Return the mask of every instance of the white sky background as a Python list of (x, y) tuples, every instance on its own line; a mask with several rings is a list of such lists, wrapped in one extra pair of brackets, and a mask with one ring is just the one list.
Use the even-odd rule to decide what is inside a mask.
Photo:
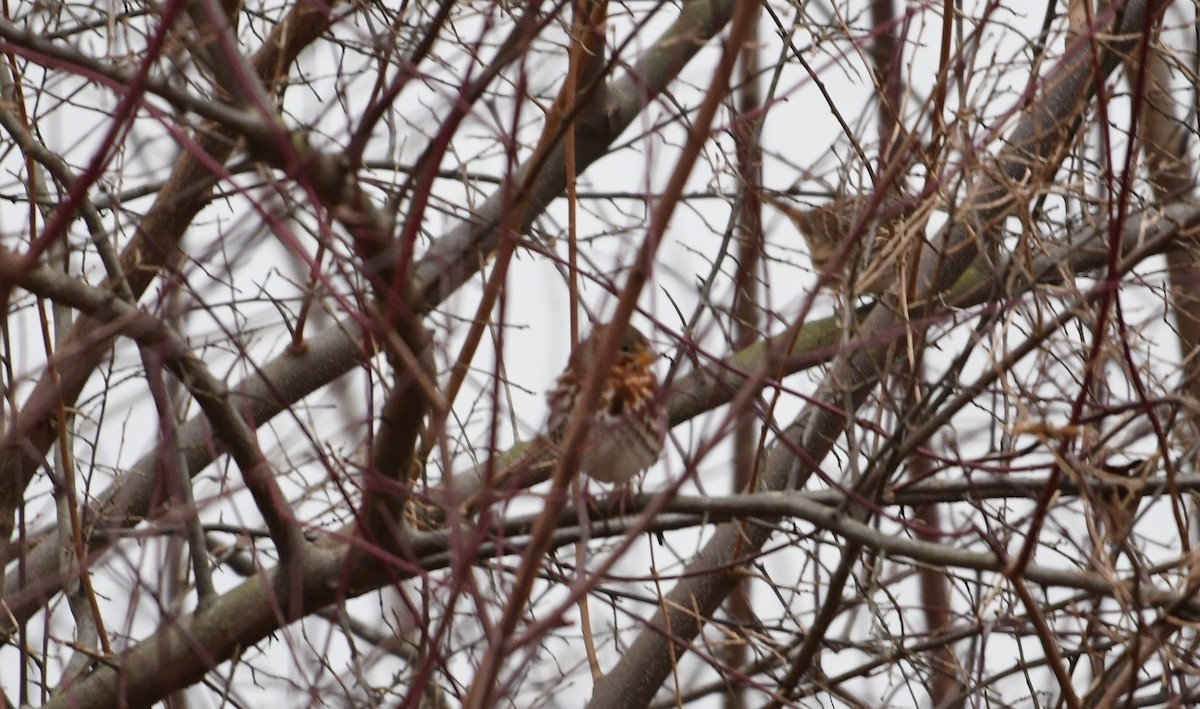
[[(244, 195), (253, 195), (262, 209), (280, 216), (311, 256), (313, 217), (302, 194), (292, 214), (252, 170), (234, 177), (246, 190), (202, 211), (185, 244), (196, 261), (183, 267), (192, 296), (184, 299), (182, 327), (214, 373), (233, 384), (248, 372), (248, 361), (258, 365), (283, 352), (289, 334), (280, 321), (281, 307), (294, 319), (298, 292), (308, 279), (307, 266), (268, 232)], [(538, 432), (545, 417), (543, 394), (564, 365), (568, 353), (566, 284), (546, 259), (519, 253), (510, 269), (503, 365), (513, 409), (501, 415), (500, 445), (511, 443), (511, 415), (521, 438)], [(336, 490), (326, 485), (329, 464), (356, 475), (364, 432), (366, 379), (360, 371), (311, 396), (293, 415), (282, 415), (259, 429), (260, 441), (289, 492), (308, 499), (300, 514), (342, 517)], [(707, 277), (730, 216), (732, 197), (690, 200), (677, 208), (658, 258), (654, 282), (644, 289), (636, 322), (663, 353), (673, 357), (680, 324), (675, 305), (689, 318), (697, 307), (703, 308), (698, 333), (703, 347), (718, 358), (728, 351), (721, 330), (729, 322), (700, 303), (696, 284)], [(826, 189), (836, 178), (837, 162), (850, 156), (837, 124), (809, 78), (793, 60), (779, 79), (779, 93), (767, 116), (764, 132), (766, 188), (784, 189), (796, 183), (806, 189)], [(98, 493), (108, 472), (128, 467), (154, 447), (158, 420), (146, 391), (136, 350), (125, 340), (118, 345), (109, 381), (97, 375), (81, 400), (80, 441), (99, 439), (99, 448), (76, 451), (98, 477), (91, 488)], [(1030, 2), (1026, 14), (1002, 8), (989, 24), (974, 63), (981, 68), (964, 99), (952, 90), (948, 105), (983, 109), (991, 117), (1009, 114), (1028, 78), (1025, 36), (1035, 35), (1045, 7)], [(579, 192), (660, 192), (674, 166), (683, 135), (679, 126), (657, 131), (653, 126), (677, 114), (677, 106), (657, 103), (648, 107), (620, 141), (630, 145), (602, 159), (581, 177)], [(324, 639), (328, 625), (310, 619), (301, 633), (278, 634), (251, 652), (268, 652), (272, 661), (252, 664), (277, 669), (278, 679), (251, 675), (245, 665), (237, 668), (246, 680), (238, 684), (244, 700), (272, 696), (300, 702), (312, 684), (331, 683), (330, 673), (312, 659), (322, 655), (347, 683), (349, 655), (341, 638)], [(356, 58), (337, 55), (324, 44), (301, 59), (303, 76), (316, 78), (313, 88), (295, 87), (287, 93), (286, 110), (294, 126), (315, 126), (334, 146), (343, 144), (348, 117), (357, 117), (373, 74), (367, 66), (357, 82), (335, 87), (331, 80), (336, 67), (353, 68)], [(136, 638), (151, 632), (158, 624), (160, 601), (145, 591), (159, 587), (163, 543), (135, 538), (122, 546), (96, 580), (106, 602), (106, 618), (128, 618), (123, 631)], [(578, 213), (583, 256), (623, 286), (623, 273), (643, 235), (649, 206), (639, 200), (583, 201)], [(441, 124), (456, 88), (463, 56), (441, 56), (453, 63), (440, 78), (452, 78), (452, 85), (413, 83), (397, 105), (395, 136), (381, 125), (372, 157), (410, 164)], [(767, 207), (763, 214), (770, 244), (764, 308), (794, 317), (816, 279), (805, 259), (800, 235), (776, 212)], [(840, 35), (824, 38), (815, 50), (803, 28), (794, 37), (849, 120), (860, 116), (869, 72), (861, 55), (842, 63), (851, 46)], [(465, 123), (442, 167), (500, 177), (508, 167), (496, 150), (495, 135), (510, 132), (512, 105), (496, 100), (494, 113), (480, 111)], [(1153, 371), (1169, 378), (1178, 364), (1173, 334), (1162, 320), (1162, 273), (1147, 271), (1144, 283), (1121, 292), (1129, 320), (1154, 322), (1138, 355), (1156, 363)], [(130, 189), (165, 176), (179, 150), (153, 118), (141, 118), (112, 168), (134, 176), (136, 183), (111, 184), (115, 190)], [(207, 501), (207, 521), (262, 526), (241, 487), (238, 474), (222, 459), (199, 477), (195, 497)], [(86, 164), (108, 123), (106, 115), (77, 108), (53, 113), (54, 119), (41, 126), (44, 139), (75, 165)], [(533, 702), (543, 680), (547, 697), (575, 696), (555, 685), (564, 669), (570, 669), (580, 697), (591, 692), (586, 673), (575, 627), (562, 630), (560, 647), (547, 642), (537, 660), (555, 659), (543, 667), (533, 662), (527, 690)], [(935, 71), (940, 23), (935, 4), (912, 4), (913, 22), (909, 40), (921, 44), (904, 72), (920, 100), (928, 94)], [(475, 446), (485, 439), (495, 352), (485, 337), (469, 383), (484, 392), (464, 391), (456, 403), (456, 415), (468, 424), (463, 438)], [(687, 558), (704, 540), (691, 532), (668, 535), (666, 549), (654, 539), (639, 540), (637, 549), (613, 569), (616, 576), (645, 577), (652, 562), (661, 574), (677, 571), (676, 557)], [(467, 190), (450, 180), (439, 181), (422, 233), (435, 237), (450, 229), (465, 205), (479, 204), (496, 186), (489, 183)], [(981, 454), (999, 443), (986, 435), (995, 416), (1010, 425), (1039, 412), (993, 411), (985, 400), (976, 412), (956, 418), (950, 435), (964, 456)], [(448, 300), (430, 321), (442, 352), (454, 356), (478, 300), (480, 278)], [(688, 190), (732, 196), (736, 188), (730, 136), (720, 131), (721, 150), (709, 144), (693, 174)], [(719, 50), (713, 44), (692, 61), (672, 88), (671, 100), (688, 107), (698, 104)], [(544, 46), (544, 59), (525, 67), (530, 88), (546, 105), (552, 101), (565, 63), (561, 47)], [(769, 556), (763, 569), (779, 585), (804, 585), (813, 579), (806, 550)], [(32, 380), (42, 372), (37, 322), (28, 318), (9, 333), (22, 358), (13, 365)], [(729, 447), (721, 446), (699, 462), (700, 479), (709, 493), (725, 493), (729, 486)], [(0, 238), (6, 248), (21, 248), (26, 208), (0, 201)], [(672, 438), (691, 450), (715, 431), (726, 410), (676, 427)], [(538, 223), (537, 238), (554, 237), (557, 252), (565, 259), (566, 203), (560, 199)], [(843, 623), (832, 630), (861, 638), (869, 624), (882, 623), (898, 633), (890, 603), (883, 600), (879, 618), (852, 615), (853, 631)], [(1006, 668), (1018, 656), (1005, 635), (992, 635), (987, 656), (992, 671)], [(904, 678), (883, 676), (857, 696), (867, 701), (905, 702), (887, 691), (903, 686)], [(646, 475), (646, 489), (656, 489), (685, 468), (673, 448), (665, 461)], [(584, 283), (582, 298), (594, 312), (608, 316), (616, 300), (601, 284)], [(542, 123), (539, 111), (528, 103), (521, 108), (523, 158)], [(394, 610), (389, 596), (370, 595), (349, 605), (365, 617)], [(826, 652), (823, 669), (833, 675), (865, 658), (854, 651)], [(377, 662), (363, 661), (373, 683), (383, 685), (404, 663), (382, 658)], [(5, 157), (0, 193), (21, 193), (13, 175), (20, 174), (19, 156), (14, 151)], [(26, 513), (46, 521), (53, 507), (44, 477)], [(1050, 535), (1064, 524), (1077, 541), (1087, 542), (1080, 517), (1055, 514), (1045, 534)], [(781, 426), (791, 420), (804, 403), (800, 396), (785, 393), (774, 412)], [(50, 628), (56, 642), (70, 642), (72, 625), (64, 605), (57, 609)], [(972, 321), (948, 335), (943, 346), (947, 361), (964, 347)], [(754, 599), (762, 618), (785, 618), (776, 598), (765, 593)], [(821, 375), (811, 372), (789, 378), (785, 385), (795, 393), (810, 393)], [(0, 649), (0, 683), (13, 687), (15, 652)], [(769, 66), (779, 50), (778, 36), (764, 23), (763, 62)], [(913, 583), (900, 583), (888, 590), (909, 608), (918, 602)], [(610, 35), (619, 42), (628, 35), (628, 21), (614, 4)], [(85, 87), (75, 101), (86, 104), (92, 95), (105, 109), (112, 109), (111, 93)], [(143, 307), (156, 313), (176, 306), (160, 303), (161, 283), (140, 300)], [(787, 599), (800, 619), (811, 620), (811, 595)], [(732, 292), (726, 279), (710, 295), (711, 303), (726, 308)], [(640, 624), (620, 615), (621, 642), (631, 642)], [(592, 622), (601, 634), (613, 620), (595, 603)], [(843, 452), (824, 461), (825, 471), (835, 475), (847, 461)], [(1114, 122), (1122, 128), (1128, 124), (1124, 101), (1112, 102)], [(821, 295), (810, 319), (832, 313), (833, 300)], [(810, 22), (827, 20), (826, 3), (810, 2)], [(480, 24), (465, 19), (455, 24), (462, 37), (473, 38)], [(144, 579), (134, 608), (127, 597), (135, 572)], [(1058, 376), (1062, 397), (1074, 396), (1078, 382)], [(90, 281), (98, 282), (99, 264), (92, 253), (87, 259)], [(352, 25), (340, 28), (342, 37), (380, 29)], [(314, 332), (331, 325), (332, 319), (319, 313), (310, 325)], [(116, 239), (123, 246), (136, 221), (124, 221)], [(241, 582), (234, 574), (217, 572), (223, 589)], [(983, 616), (1008, 612), (983, 601), (977, 608)], [(651, 597), (655, 588), (639, 581), (627, 589)], [(620, 608), (649, 614), (654, 604), (622, 604)], [(826, 545), (819, 559), (835, 564), (838, 550)], [(30, 624), (33, 646), (40, 645), (40, 618)], [(140, 212), (148, 208), (149, 199), (131, 200), (125, 206)], [(859, 131), (874, 141), (873, 113)], [(78, 223), (71, 231), (74, 246), (87, 240)], [(388, 377), (386, 364), (380, 358), (371, 364), (378, 376)], [(641, 48), (635, 41), (622, 58), (632, 61)], [(1173, 10), (1171, 25), (1185, 26), (1189, 20)], [(1059, 54), (1062, 37), (1051, 37), (1051, 57)], [(674, 16), (669, 7), (651, 25), (664, 24)], [(471, 656), (452, 659), (466, 675)], [(609, 645), (603, 657), (605, 670), (616, 660)], [(1032, 366), (1017, 369), (1013, 379), (1033, 375)], [(1174, 525), (1167, 520), (1162, 541), (1169, 544)], [(1065, 564), (1074, 565), (1078, 553), (1068, 546)], [(1137, 530), (1155, 537), (1156, 525), (1142, 524)], [(1009, 502), (1016, 520), (1025, 513), (1021, 505)], [(786, 641), (797, 628), (781, 628), (780, 639)], [(562, 588), (549, 589), (547, 598), (562, 598)], [(783, 329), (776, 321), (766, 326), (771, 335)], [(1063, 361), (1058, 372), (1069, 374), (1072, 361)], [(386, 182), (394, 177), (379, 170), (373, 176)], [(1058, 561), (1045, 553), (1037, 559), (1050, 565)], [(658, 37), (657, 29), (640, 33), (639, 38)], [(987, 127), (1006, 133), (994, 120), (986, 120)], [(979, 121), (967, 123), (978, 139)], [(458, 468), (470, 462), (462, 456), (452, 463)], [(994, 78), (1008, 67), (1012, 78)], [(904, 622), (919, 622), (914, 609)], [(666, 373), (666, 360), (659, 362), (659, 375)], [(108, 401), (95, 398), (107, 388)], [(723, 129), (728, 113), (717, 116)], [(973, 367), (985, 364), (977, 355)]]

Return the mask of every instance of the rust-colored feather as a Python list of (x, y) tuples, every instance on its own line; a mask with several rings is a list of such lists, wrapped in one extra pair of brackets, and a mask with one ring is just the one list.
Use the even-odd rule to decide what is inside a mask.
[[(654, 463), (660, 454), (666, 431), (666, 422), (658, 392), (658, 382), (650, 366), (653, 356), (645, 336), (630, 325), (623, 333), (617, 356), (603, 386), (597, 407), (590, 420), (581, 459), (580, 470), (596, 480), (613, 483), (626, 482)], [(567, 367), (547, 396), (550, 410), (547, 426), (549, 438), (556, 443), (561, 441), (584, 382), (591, 376), (609, 325), (597, 325), (589, 336), (573, 352)]]

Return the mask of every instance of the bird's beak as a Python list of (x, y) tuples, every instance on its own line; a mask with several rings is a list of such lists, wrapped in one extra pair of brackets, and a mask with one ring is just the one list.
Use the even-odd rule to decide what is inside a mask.
[(650, 350), (647, 350), (638, 355), (636, 361), (639, 366), (646, 367), (650, 366), (658, 357)]

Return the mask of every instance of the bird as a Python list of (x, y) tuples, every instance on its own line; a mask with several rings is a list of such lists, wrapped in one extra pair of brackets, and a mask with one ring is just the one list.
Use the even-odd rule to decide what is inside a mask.
[[(586, 414), (587, 433), (581, 453), (579, 470), (591, 479), (610, 484), (626, 484), (658, 460), (663, 448), (667, 427), (667, 420), (657, 378), (651, 367), (655, 356), (645, 335), (633, 326), (625, 324), (621, 331), (618, 351), (609, 371), (604, 374), (604, 381), (595, 410)], [(577, 401), (598, 363), (601, 347), (614, 325), (603, 323), (595, 326), (589, 335), (573, 351), (564, 370), (547, 394), (549, 411), (546, 429), (551, 444), (561, 444)]]
[(1114, 554), (1121, 549), (1133, 529), (1140, 503), (1147, 486), (1146, 480), (1155, 467), (1155, 460), (1136, 459), (1122, 464), (1104, 463), (1091, 470), (1094, 479), (1089, 482), (1096, 499), (1095, 519), (1103, 531), (1103, 537)]
[[(899, 266), (898, 258), (906, 245), (901, 233), (915, 209), (905, 205), (897, 214), (867, 223), (874, 224), (874, 239), (863, 239), (862, 243), (870, 246), (849, 245), (845, 242), (861, 211), (868, 208), (870, 203), (866, 197), (841, 196), (829, 203), (809, 209), (800, 209), (790, 201), (766, 192), (763, 199), (790, 219), (808, 244), (811, 263), (819, 271), (828, 271), (829, 282), (835, 290), (844, 290), (847, 273), (852, 274), (856, 293), (879, 295), (887, 291), (897, 278)], [(840, 258), (840, 268), (831, 271), (829, 264)], [(881, 205), (873, 211), (878, 214), (891, 205)]]

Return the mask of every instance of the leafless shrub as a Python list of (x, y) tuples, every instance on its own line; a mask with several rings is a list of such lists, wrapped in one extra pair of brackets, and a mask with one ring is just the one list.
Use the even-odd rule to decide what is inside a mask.
[[(1197, 65), (1194, 6), (1140, 2), (998, 3), (576, 2), (223, 3), (202, 0), (141, 5), (8, 4), (1, 24), (0, 289), (5, 306), (0, 511), (4, 640), (0, 670), (8, 704), (91, 707), (202, 704), (465, 706), (1180, 706), (1196, 702), (1194, 541), (1200, 326), (1194, 195)], [(613, 489), (577, 475), (584, 432), (547, 444), (544, 397), (572, 347), (599, 321), (633, 322), (651, 337), (670, 432), (664, 457), (629, 489)]]

